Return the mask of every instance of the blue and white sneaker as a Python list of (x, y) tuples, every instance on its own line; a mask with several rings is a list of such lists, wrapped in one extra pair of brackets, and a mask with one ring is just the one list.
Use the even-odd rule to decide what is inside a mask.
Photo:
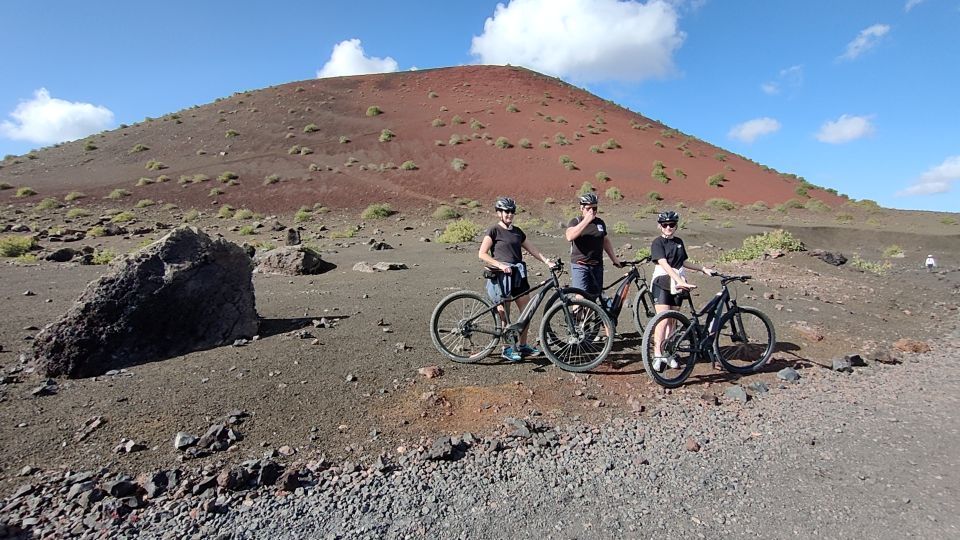
[(522, 360), (522, 355), (512, 347), (509, 346), (504, 349), (501, 357), (511, 362), (518, 362)]
[(522, 357), (535, 356), (541, 354), (541, 351), (537, 348), (528, 344), (524, 344), (519, 346), (517, 350)]

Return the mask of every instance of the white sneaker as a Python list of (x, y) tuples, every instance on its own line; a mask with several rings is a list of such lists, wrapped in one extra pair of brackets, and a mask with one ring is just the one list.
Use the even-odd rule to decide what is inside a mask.
[(658, 372), (661, 372), (664, 364), (668, 365), (672, 369), (678, 369), (679, 365), (675, 358), (671, 357), (655, 356), (653, 363), (653, 369)]

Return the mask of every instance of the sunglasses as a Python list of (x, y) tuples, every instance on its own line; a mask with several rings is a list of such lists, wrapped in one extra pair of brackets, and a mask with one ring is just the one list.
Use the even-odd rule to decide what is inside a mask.
[(514, 214), (517, 212), (514, 210), (498, 210), (506, 214)]
[(666, 223), (660, 223), (661, 227), (666, 228), (675, 228), (677, 227), (677, 223), (675, 222), (670, 222)]

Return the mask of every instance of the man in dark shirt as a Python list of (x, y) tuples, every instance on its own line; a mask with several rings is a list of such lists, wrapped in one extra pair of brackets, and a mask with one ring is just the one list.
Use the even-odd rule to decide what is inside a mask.
[(622, 263), (618, 259), (607, 233), (606, 225), (597, 215), (598, 200), (595, 194), (587, 193), (579, 198), (581, 216), (571, 220), (565, 232), (565, 237), (571, 244), (571, 286), (584, 290), (591, 299), (595, 300), (601, 294), (603, 283), (603, 253), (606, 253), (615, 267), (621, 267)]

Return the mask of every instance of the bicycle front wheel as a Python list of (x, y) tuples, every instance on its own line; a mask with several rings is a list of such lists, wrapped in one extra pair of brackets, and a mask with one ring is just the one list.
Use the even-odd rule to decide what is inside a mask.
[(753, 373), (765, 365), (772, 355), (776, 341), (773, 325), (767, 316), (756, 308), (739, 306), (724, 315), (720, 321), (719, 330), (713, 344), (713, 353), (726, 369), (734, 373), (743, 374)]
[(477, 361), (485, 357), (498, 345), (502, 331), (502, 321), (492, 303), (481, 295), (470, 291), (460, 291), (451, 294), (441, 300), (433, 311), (430, 321), (430, 332), (433, 343), (440, 352), (456, 362), (468, 363)]
[[(680, 312), (671, 310), (659, 313), (647, 324), (642, 341), (642, 359), (644, 367), (650, 377), (659, 385), (668, 388), (678, 387), (688, 378), (700, 356), (696, 343), (696, 337), (689, 319)], [(663, 332), (658, 354), (656, 339), (656, 329), (661, 326)]]
[(639, 335), (643, 336), (647, 321), (655, 314), (652, 294), (649, 289), (645, 287), (640, 291), (636, 295), (633, 302), (633, 308), (632, 310), (635, 327)]
[(612, 322), (607, 314), (593, 302), (583, 299), (568, 299), (566, 303), (559, 302), (550, 307), (545, 313), (540, 329), (540, 343), (546, 356), (556, 365), (566, 371), (580, 372), (587, 371), (602, 363), (612, 348), (615, 330)]

